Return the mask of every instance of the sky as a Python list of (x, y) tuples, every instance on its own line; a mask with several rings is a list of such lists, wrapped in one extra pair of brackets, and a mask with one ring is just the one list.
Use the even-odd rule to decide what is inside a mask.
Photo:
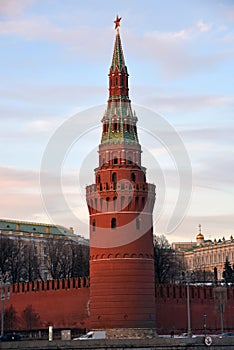
[[(58, 224), (74, 228), (76, 233), (88, 237), (88, 212), (85, 200), (85, 186), (94, 182), (94, 169), (98, 164), (97, 148), (101, 138), (101, 119), (105, 110), (108, 97), (108, 73), (111, 61), (115, 36), (114, 21), (117, 14), (122, 17), (120, 32), (130, 83), (130, 97), (138, 118), (138, 133), (143, 152), (142, 163), (147, 169), (147, 180), (157, 185), (154, 215), (154, 234), (165, 234), (169, 241), (194, 241), (201, 223), (205, 239), (229, 238), (234, 232), (234, 124), (233, 120), (234, 90), (233, 78), (234, 66), (234, 2), (230, 0), (169, 0), (123, 1), (29, 0), (0, 0), (0, 195), (1, 218)], [(42, 177), (50, 172), (50, 179)]]

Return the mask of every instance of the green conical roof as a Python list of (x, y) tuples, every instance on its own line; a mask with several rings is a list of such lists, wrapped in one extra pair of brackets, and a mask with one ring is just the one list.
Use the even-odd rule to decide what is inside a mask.
[(114, 70), (117, 66), (118, 67), (120, 71), (124, 68), (126, 67), (125, 64), (124, 56), (122, 47), (121, 42), (119, 31), (118, 29), (116, 32), (116, 37), (115, 42), (113, 55), (111, 67), (114, 72)]

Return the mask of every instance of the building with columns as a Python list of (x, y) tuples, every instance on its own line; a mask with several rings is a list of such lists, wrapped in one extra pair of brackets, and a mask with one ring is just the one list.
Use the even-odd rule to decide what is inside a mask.
[(48, 250), (48, 240), (52, 238), (56, 240), (61, 240), (65, 243), (71, 241), (75, 242), (80, 245), (89, 246), (89, 241), (83, 237), (74, 233), (73, 227), (67, 228), (60, 225), (47, 224), (24, 221), (5, 219), (0, 219), (0, 239), (7, 238), (14, 240), (19, 240), (25, 245), (32, 243), (34, 244), (37, 256), (39, 257), (40, 263), (40, 273), (42, 278), (46, 280), (51, 278), (47, 268), (46, 267), (45, 262), (47, 258)]
[(224, 268), (225, 261), (228, 260), (233, 267), (234, 263), (234, 242), (232, 234), (228, 240), (224, 237), (218, 239), (210, 240), (211, 239), (206, 240), (203, 234), (202, 235), (201, 225), (199, 225), (198, 233), (196, 237), (196, 242), (176, 242), (172, 243), (172, 248), (178, 252), (182, 255), (185, 263), (186, 269), (189, 271), (199, 271), (197, 270), (214, 272), (214, 268), (217, 268), (218, 281), (222, 280), (222, 275)]

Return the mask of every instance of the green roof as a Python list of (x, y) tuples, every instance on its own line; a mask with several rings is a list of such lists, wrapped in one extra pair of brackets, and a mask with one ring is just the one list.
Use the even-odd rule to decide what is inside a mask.
[[(46, 224), (42, 223), (29, 222), (13, 220), (5, 219), (0, 219), (0, 230), (3, 231), (18, 231), (28, 233), (49, 234), (52, 235), (67, 236), (74, 237), (74, 233), (72, 233), (69, 229), (59, 225)], [(49, 229), (49, 233), (48, 233), (48, 229)]]
[(117, 66), (119, 70), (122, 70), (124, 68), (126, 68), (125, 63), (123, 51), (121, 43), (120, 35), (118, 29), (116, 33), (116, 38), (114, 47), (114, 51), (113, 54), (111, 67), (114, 72), (114, 70)]

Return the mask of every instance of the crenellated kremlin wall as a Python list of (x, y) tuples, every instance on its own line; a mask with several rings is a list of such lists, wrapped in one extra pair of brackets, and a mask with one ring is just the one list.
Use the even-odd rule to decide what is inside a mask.
[[(9, 301), (6, 301), (6, 310), (12, 305), (17, 313), (17, 324), (15, 324), (15, 329), (22, 330), (27, 328), (26, 321), (22, 319), (21, 315), (27, 307), (32, 306), (33, 312), (39, 316), (36, 324), (32, 324), (32, 328), (47, 328), (51, 325), (55, 328), (73, 328), (89, 329), (89, 278), (78, 278), (68, 280), (53, 280), (42, 282), (26, 283), (14, 284), (11, 289), (11, 296)], [(206, 315), (206, 326), (208, 330), (220, 332), (221, 324), (221, 314), (220, 310), (224, 308), (224, 329), (229, 330), (234, 330), (234, 287), (231, 286), (227, 287), (197, 286), (191, 285), (189, 288), (191, 319), (191, 327), (195, 333), (202, 331), (204, 326), (204, 315)], [(169, 333), (172, 329), (176, 332), (186, 331), (187, 327), (187, 285), (158, 285), (155, 290), (156, 294), (156, 316), (158, 333)]]

